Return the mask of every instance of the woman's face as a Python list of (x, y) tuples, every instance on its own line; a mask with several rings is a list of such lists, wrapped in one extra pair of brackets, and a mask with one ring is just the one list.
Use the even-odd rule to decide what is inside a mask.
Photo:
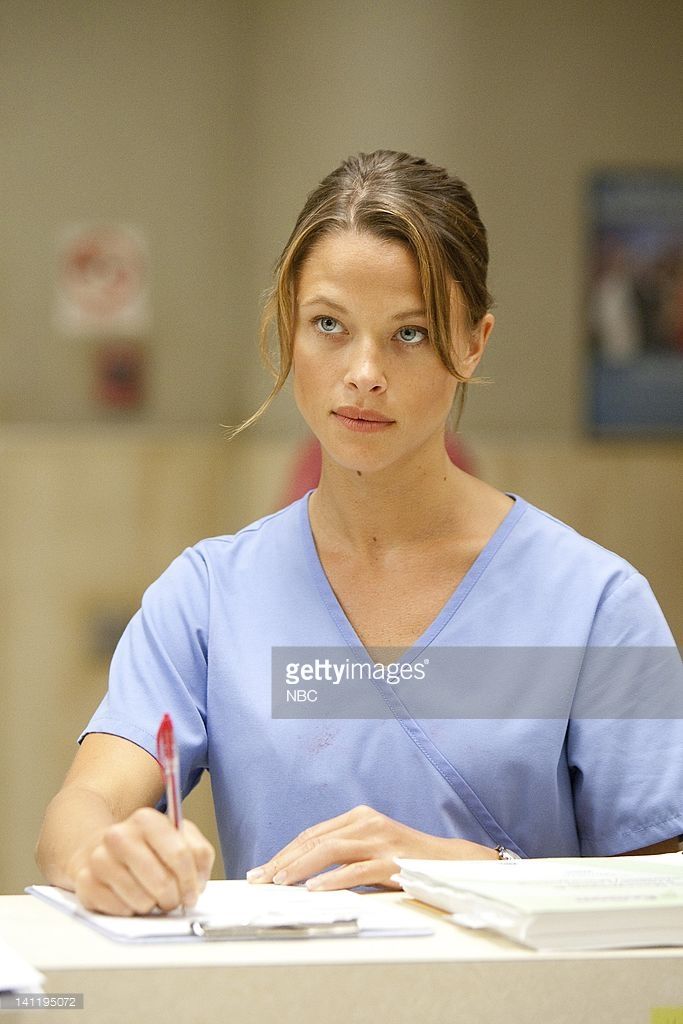
[[(342, 466), (363, 472), (377, 471), (417, 456), (432, 444), (442, 451), (445, 426), (458, 381), (448, 372), (430, 343), (417, 263), (408, 247), (367, 233), (347, 232), (320, 238), (299, 273), (293, 357), (294, 394), (301, 413), (329, 456)], [(452, 287), (451, 316), (456, 365), (469, 377), (475, 370), (493, 323), (490, 313), (473, 333), (464, 329), (456, 287)]]

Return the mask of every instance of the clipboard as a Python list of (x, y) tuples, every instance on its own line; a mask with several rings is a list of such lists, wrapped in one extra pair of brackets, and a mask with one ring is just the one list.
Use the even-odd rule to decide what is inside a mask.
[(224, 924), (196, 919), (190, 922), (190, 930), (194, 936), (210, 941), (265, 939), (291, 940), (295, 939), (322, 938), (357, 937), (360, 933), (358, 918), (341, 918), (330, 921), (303, 923), (296, 922), (282, 923), (261, 923), (257, 921), (241, 924)]
[(292, 940), (326, 938), (370, 938), (431, 936), (433, 929), (423, 915), (411, 907), (376, 900), (376, 894), (360, 894), (349, 890), (310, 892), (303, 886), (254, 885), (242, 880), (215, 881), (208, 883), (196, 906), (186, 911), (180, 909), (166, 914), (159, 912), (144, 916), (120, 917), (90, 912), (81, 905), (74, 893), (54, 886), (40, 885), (28, 886), (25, 891), (111, 940), (128, 943), (264, 940)]

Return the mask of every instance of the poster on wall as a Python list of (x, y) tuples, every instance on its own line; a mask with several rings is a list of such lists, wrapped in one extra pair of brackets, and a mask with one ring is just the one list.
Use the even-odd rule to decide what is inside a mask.
[(655, 437), (680, 436), (683, 432), (683, 167), (678, 169), (628, 169), (596, 171), (589, 179), (587, 193), (589, 262), (586, 313), (588, 340), (588, 430), (595, 435), (615, 437), (648, 436)]
[(139, 338), (148, 332), (150, 323), (147, 244), (143, 232), (126, 224), (75, 224), (63, 229), (58, 242), (56, 276), (55, 324), (61, 334), (76, 337), (107, 338), (115, 337)]

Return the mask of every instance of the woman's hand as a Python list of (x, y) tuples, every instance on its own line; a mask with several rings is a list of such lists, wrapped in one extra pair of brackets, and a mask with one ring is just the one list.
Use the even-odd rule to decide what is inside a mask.
[[(404, 825), (362, 804), (346, 813), (308, 828), (280, 851), (268, 863), (247, 872), (249, 882), (285, 884), (295, 883), (307, 879), (307, 889), (329, 890), (369, 885), (380, 885), (390, 888), (401, 888), (390, 879), (399, 870), (393, 859), (399, 857), (434, 859), (497, 859), (495, 850), (465, 840), (436, 837)], [(333, 865), (340, 865), (333, 870), (324, 871)]]
[(151, 807), (141, 807), (124, 820), (107, 827), (84, 849), (80, 849), (73, 857), (69, 869), (77, 896), (86, 909), (113, 915), (126, 916), (149, 913), (156, 907), (168, 912), (182, 905), (192, 906), (204, 888), (211, 872), (215, 856), (213, 847), (192, 822), (184, 819), (179, 830), (175, 828), (168, 817)]

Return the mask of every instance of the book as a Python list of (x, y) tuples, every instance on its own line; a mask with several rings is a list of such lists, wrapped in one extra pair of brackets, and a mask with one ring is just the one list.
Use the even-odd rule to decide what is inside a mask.
[(312, 892), (301, 886), (252, 885), (246, 881), (209, 881), (194, 908), (127, 917), (119, 917), (87, 911), (73, 893), (55, 886), (37, 885), (27, 887), (26, 891), (85, 924), (111, 939), (124, 942), (147, 942), (278, 938), (282, 939), (415, 936), (432, 935), (434, 931), (409, 908), (378, 903), (370, 895), (349, 891)]
[(533, 949), (590, 950), (683, 945), (683, 855), (672, 854), (598, 858), (545, 858), (510, 861), (459, 861), (396, 859), (401, 871), (394, 878), (411, 897), (448, 912), (453, 923), (469, 928), (490, 929)]

